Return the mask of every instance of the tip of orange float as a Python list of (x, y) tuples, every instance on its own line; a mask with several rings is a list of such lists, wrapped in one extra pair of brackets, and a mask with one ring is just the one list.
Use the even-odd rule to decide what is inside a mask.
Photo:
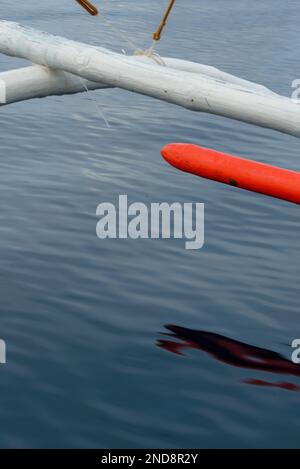
[(170, 164), (176, 167), (179, 161), (185, 153), (184, 151), (185, 147), (188, 144), (178, 143), (171, 143), (173, 144), (168, 144), (164, 147), (162, 148), (161, 153), (161, 154), (166, 161)]
[(167, 160), (168, 163), (169, 161), (170, 153), (170, 149), (171, 145), (169, 144), (165, 146), (161, 149), (161, 154), (165, 160)]

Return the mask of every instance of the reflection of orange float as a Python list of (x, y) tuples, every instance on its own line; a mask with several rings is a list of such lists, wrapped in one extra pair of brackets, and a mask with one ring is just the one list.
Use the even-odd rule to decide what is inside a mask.
[(168, 163), (177, 168), (186, 172), (251, 191), (274, 197), (295, 203), (300, 205), (300, 173), (252, 161), (222, 153), (209, 149), (190, 144), (169, 144), (162, 149), (161, 153)]

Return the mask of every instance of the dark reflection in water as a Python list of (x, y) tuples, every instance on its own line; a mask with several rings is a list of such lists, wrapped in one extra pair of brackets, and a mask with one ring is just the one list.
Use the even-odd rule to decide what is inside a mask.
[[(166, 329), (172, 332), (163, 334), (163, 335), (174, 338), (181, 342), (177, 342), (167, 339), (159, 339), (157, 345), (170, 352), (180, 355), (184, 355), (183, 350), (189, 348), (200, 350), (208, 353), (217, 360), (233, 366), (278, 374), (291, 375), (300, 377), (300, 369), (297, 365), (275, 352), (228, 338), (219, 334), (209, 332), (190, 329), (174, 325), (165, 325)], [(259, 379), (251, 378), (244, 381), (245, 383), (253, 385), (269, 387), (276, 387), (292, 391), (300, 391), (300, 386), (287, 382), (278, 382), (274, 383)]]

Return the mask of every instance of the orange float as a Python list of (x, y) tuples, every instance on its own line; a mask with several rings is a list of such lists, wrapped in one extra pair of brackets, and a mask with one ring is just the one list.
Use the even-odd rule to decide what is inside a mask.
[(183, 144), (178, 143), (166, 145), (161, 152), (166, 161), (178, 169), (198, 176), (216, 181), (250, 191), (259, 193), (281, 199), (298, 204), (300, 204), (300, 173), (249, 160), (190, 144)]

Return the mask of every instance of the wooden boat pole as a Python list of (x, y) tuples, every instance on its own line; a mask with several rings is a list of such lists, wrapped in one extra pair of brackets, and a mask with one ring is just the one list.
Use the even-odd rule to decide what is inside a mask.
[(29, 28), (25, 28), (15, 23), (0, 21), (0, 52), (5, 54), (30, 60), (34, 63), (69, 72), (91, 81), (103, 83), (107, 85), (121, 88), (182, 106), (191, 110), (205, 112), (238, 120), (273, 129), (300, 137), (300, 106), (289, 99), (275, 94), (268, 95), (245, 89), (231, 83), (220, 82), (208, 77), (175, 70), (152, 63), (138, 63), (123, 55), (110, 52), (106, 49), (90, 46), (40, 32)]
[(99, 13), (98, 9), (90, 2), (87, 0), (76, 0), (78, 4), (80, 4), (89, 14), (93, 16), (97, 16)]
[(35, 65), (18, 69), (0, 73), (0, 106), (6, 105), (35, 98), (42, 98), (53, 95), (64, 95), (85, 92), (87, 89), (92, 90), (110, 88), (104, 84), (91, 82), (87, 80), (80, 79), (76, 76), (63, 71), (50, 69), (42, 66)]
[(167, 23), (167, 21), (169, 17), (175, 3), (175, 0), (171, 0), (171, 1), (166, 11), (160, 24), (158, 28), (153, 34), (153, 36), (152, 36), (154, 41), (160, 41), (161, 37), (161, 35)]
[[(0, 73), (0, 106), (6, 105), (26, 100), (37, 98), (43, 98), (48, 96), (81, 93), (90, 90), (106, 89), (111, 87), (99, 82), (97, 83), (82, 79), (79, 77), (64, 71), (51, 69), (43, 66), (36, 65)], [(171, 68), (184, 71), (187, 71), (236, 85), (243, 88), (264, 94), (272, 95), (273, 92), (262, 86), (239, 78), (221, 71), (214, 67), (173, 58), (163, 58), (162, 60), (165, 65)], [(138, 56), (131, 56), (131, 60), (136, 61), (145, 61), (152, 64), (151, 59)]]

